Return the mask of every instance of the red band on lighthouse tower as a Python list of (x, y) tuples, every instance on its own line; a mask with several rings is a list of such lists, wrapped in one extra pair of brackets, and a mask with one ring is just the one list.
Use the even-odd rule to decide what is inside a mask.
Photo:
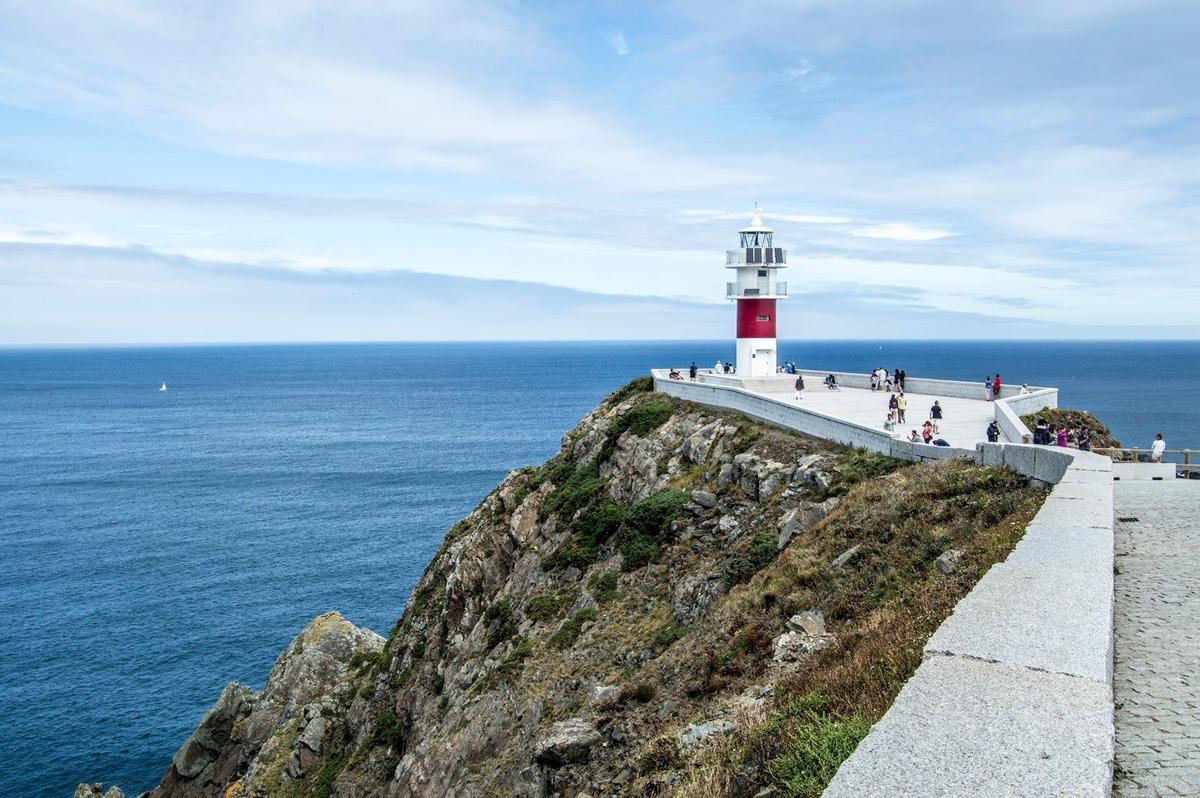
[(767, 299), (740, 298), (737, 302), (737, 339), (768, 339), (776, 337), (776, 299)]

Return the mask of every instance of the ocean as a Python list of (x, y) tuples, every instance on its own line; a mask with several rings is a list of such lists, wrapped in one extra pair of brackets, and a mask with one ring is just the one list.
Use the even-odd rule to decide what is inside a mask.
[[(613, 389), (655, 365), (710, 365), (733, 354), (729, 342), (507, 343), (304, 345), (0, 350), (0, 753), (0, 797), (62, 798), (80, 781), (116, 782), (132, 797), (156, 784), (174, 753), (228, 680), (260, 686), (275, 658), (310, 618), (330, 608), (386, 635), (449, 525), (469, 511), (511, 468), (540, 463), (556, 452), (562, 435)], [(979, 380), (999, 370), (1006, 382), (1059, 386), (1061, 405), (1092, 410), (1125, 444), (1146, 446), (1161, 431), (1171, 448), (1200, 448), (1200, 429), (1189, 391), (1200, 382), (1200, 342), (918, 342), (783, 342), (781, 355), (815, 369), (865, 371), (880, 365), (915, 375)]]

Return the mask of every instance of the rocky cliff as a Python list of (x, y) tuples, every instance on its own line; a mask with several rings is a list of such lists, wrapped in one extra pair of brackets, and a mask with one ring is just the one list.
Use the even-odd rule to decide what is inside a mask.
[(921, 644), (989, 565), (1005, 556), (1040, 503), (1043, 493), (1011, 472), (960, 462), (909, 465), (797, 435), (651, 393), (641, 379), (611, 396), (564, 437), (561, 453), (542, 466), (512, 472), (448, 534), (386, 641), (331, 612), (312, 621), (280, 657), (260, 692), (230, 684), (177, 753), (152, 798), (662, 795), (816, 795), (920, 661)]

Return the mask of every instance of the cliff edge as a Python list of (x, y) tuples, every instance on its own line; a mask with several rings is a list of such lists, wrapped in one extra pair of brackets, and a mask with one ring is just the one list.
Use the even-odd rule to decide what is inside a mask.
[(1005, 557), (1046, 495), (1010, 470), (957, 461), (911, 464), (830, 444), (652, 393), (645, 378), (611, 395), (564, 437), (561, 452), (543, 466), (511, 472), (472, 512), (449, 531), (386, 641), (331, 612), (312, 621), (280, 656), (260, 693), (231, 683), (177, 753), (151, 798), (365, 798), (379, 796), (817, 795), (920, 662), (923, 643), (989, 566)]

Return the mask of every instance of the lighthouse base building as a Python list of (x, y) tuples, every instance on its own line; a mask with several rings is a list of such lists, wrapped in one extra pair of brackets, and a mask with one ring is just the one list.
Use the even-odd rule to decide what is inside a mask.
[(740, 248), (726, 252), (726, 268), (734, 271), (734, 281), (726, 283), (726, 297), (736, 303), (736, 372), (739, 377), (755, 377), (775, 374), (777, 365), (777, 300), (787, 299), (787, 283), (778, 279), (780, 269), (786, 268), (786, 250), (773, 246), (773, 230), (765, 226), (757, 209), (748, 227), (739, 230)]

